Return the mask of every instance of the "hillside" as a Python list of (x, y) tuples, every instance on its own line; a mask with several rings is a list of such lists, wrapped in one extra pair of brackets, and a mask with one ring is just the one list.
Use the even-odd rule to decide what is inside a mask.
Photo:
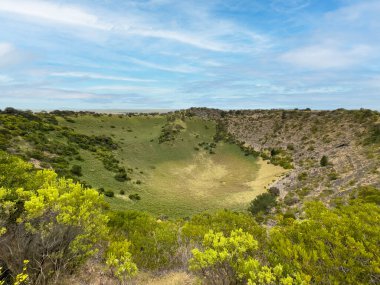
[[(324, 111), (298, 110), (249, 110), (224, 112), (219, 110), (199, 109), (194, 108), (189, 111), (195, 115), (217, 121), (223, 138), (229, 141), (233, 141), (247, 148), (260, 152), (263, 157), (274, 163), (284, 164), (289, 162), (292, 166), (288, 174), (271, 185), (281, 190), (281, 196), (287, 205), (292, 205), (301, 200), (312, 200), (316, 198), (328, 202), (333, 198), (347, 196), (351, 190), (359, 186), (370, 185), (380, 186), (380, 114), (374, 111), (366, 110), (358, 110), (350, 111), (346, 110)], [(321, 160), (324, 155), (327, 159), (327, 164), (321, 167)]]
[(339, 110), (333, 111), (283, 110), (225, 111), (209, 109), (191, 109), (162, 114), (100, 114), (92, 112), (57, 111), (36, 113), (7, 108), (0, 115), (0, 284), (62, 284), (258, 284), (273, 285), (344, 284), (378, 284), (380, 280), (379, 269), (380, 228), (378, 224), (380, 215), (379, 166), (379, 113), (367, 110), (351, 111)]
[(185, 116), (185, 112), (165, 114), (100, 114), (88, 112), (79, 113), (69, 112), (38, 113), (34, 114), (8, 109), (0, 117), (4, 140), (8, 143), (2, 147), (11, 153), (20, 155), (32, 163), (38, 168), (53, 168), (66, 177), (70, 177), (88, 186), (92, 186), (106, 195), (108, 201), (113, 209), (132, 209), (146, 211), (160, 217), (186, 217), (203, 211), (224, 208), (239, 210), (245, 210), (251, 200), (265, 191), (265, 187), (286, 172), (281, 167), (263, 163), (262, 159), (252, 156), (246, 156), (237, 145), (226, 142), (213, 142), (216, 131), (216, 122), (196, 117)]

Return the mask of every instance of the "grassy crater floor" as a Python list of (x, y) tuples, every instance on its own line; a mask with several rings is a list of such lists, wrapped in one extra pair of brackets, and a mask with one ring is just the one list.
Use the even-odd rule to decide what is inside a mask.
[[(82, 151), (81, 155), (84, 160), (71, 162), (82, 166), (83, 174), (82, 178), (94, 187), (98, 188), (102, 187), (115, 192), (115, 198), (107, 198), (114, 209), (133, 209), (147, 211), (156, 215), (166, 215), (170, 217), (185, 217), (202, 211), (222, 208), (237, 209), (245, 209), (250, 201), (256, 196), (264, 191), (266, 186), (285, 173), (283, 169), (251, 156), (245, 156), (238, 146), (221, 142), (216, 144), (213, 153), (198, 144), (203, 143), (212, 143), (215, 132), (215, 123), (195, 117), (179, 122), (183, 128), (175, 137), (174, 141), (158, 143), (162, 128), (167, 122), (165, 115), (144, 115), (131, 117), (114, 115), (110, 116), (104, 115), (97, 117), (85, 115), (73, 118), (74, 122), (60, 121), (60, 124), (70, 127), (81, 133), (89, 135), (104, 135), (111, 136), (120, 146), (118, 150), (114, 151), (115, 156), (126, 169), (130, 169), (132, 181), (122, 182), (116, 181), (112, 172), (106, 170), (100, 160), (96, 158), (94, 154), (88, 151)], [(132, 202), (127, 195), (136, 193), (140, 194), (141, 200)], [(125, 191), (124, 195), (119, 194), (121, 190)]]

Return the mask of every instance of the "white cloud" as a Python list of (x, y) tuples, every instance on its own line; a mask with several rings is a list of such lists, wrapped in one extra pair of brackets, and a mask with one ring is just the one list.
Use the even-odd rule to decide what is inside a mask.
[[(179, 10), (178, 13), (188, 18), (182, 20), (192, 22), (191, 24), (181, 28), (176, 24), (180, 18), (169, 22), (159, 18), (156, 14), (138, 10), (129, 10), (121, 15), (116, 12), (105, 12), (103, 15), (92, 13), (81, 7), (72, 5), (53, 3), (52, 1), (30, 0), (0, 0), (0, 13), (12, 13), (27, 19), (34, 19), (42, 22), (53, 23), (78, 27), (94, 29), (98, 31), (117, 33), (124, 36), (146, 37), (171, 41), (195, 47), (201, 49), (217, 52), (249, 52), (263, 45), (268, 43), (268, 39), (264, 36), (236, 25), (231, 22), (213, 18), (210, 14), (186, 10), (187, 11)], [(235, 41), (242, 44), (230, 43)], [(232, 37), (232, 41), (227, 39)], [(174, 9), (173, 13), (177, 13)]]
[(146, 94), (152, 95), (153, 94), (160, 94), (165, 95), (173, 93), (174, 89), (155, 87), (140, 86), (126, 85), (106, 85), (102, 86), (92, 86), (85, 89), (91, 92), (96, 91), (102, 91), (102, 93), (107, 92), (128, 92)]
[(97, 95), (89, 93), (83, 92), (58, 89), (39, 87), (28, 86), (30, 87), (20, 87), (4, 88), (1, 93), (3, 98), (16, 98), (16, 100), (29, 99), (36, 100), (40, 100), (71, 99), (87, 99), (96, 98)]
[(154, 82), (157, 80), (144, 79), (128, 77), (112, 76), (94, 73), (80, 72), (57, 72), (49, 74), (52, 76), (59, 77), (79, 78), (92, 79), (94, 79), (113, 80), (114, 81), (123, 81), (142, 82)]
[(220, 52), (227, 51), (231, 51), (232, 49), (226, 45), (222, 43), (202, 38), (184, 32), (178, 31), (147, 29), (137, 29), (133, 30), (126, 30), (127, 33), (139, 36), (149, 37), (169, 40), (174, 41), (193, 46), (199, 48), (214, 51)]
[(10, 76), (0, 74), (0, 84), (5, 84), (9, 83), (13, 81), (13, 78), (9, 77)]
[(7, 55), (13, 51), (13, 46), (11, 44), (7, 43), (0, 43), (0, 58), (7, 56)]
[(0, 0), (0, 11), (10, 13), (17, 14), (29, 17), (33, 17), (52, 22), (71, 25), (107, 30), (111, 29), (113, 25), (102, 23), (100, 22), (97, 16), (89, 13), (83, 10), (78, 7), (58, 4), (46, 1), (20, 0)]
[(305, 8), (310, 5), (311, 0), (272, 0), (271, 3), (271, 7), (276, 11), (282, 13), (292, 13), (302, 9)]
[(0, 67), (8, 66), (16, 64), (21, 61), (25, 59), (26, 59), (26, 55), (22, 53), (19, 52), (12, 44), (4, 42), (2, 44), (0, 41)]
[(182, 73), (193, 73), (200, 72), (198, 68), (187, 65), (173, 66), (168, 66), (154, 63), (130, 57), (127, 57), (128, 60), (133, 63), (146, 67), (150, 68), (169, 72)]
[(333, 46), (325, 45), (313, 45), (293, 50), (282, 55), (281, 58), (285, 62), (302, 67), (317, 69), (344, 68), (358, 64), (359, 64), (370, 56), (372, 50), (371, 47), (363, 45), (354, 46), (354, 47), (350, 49), (346, 49)]

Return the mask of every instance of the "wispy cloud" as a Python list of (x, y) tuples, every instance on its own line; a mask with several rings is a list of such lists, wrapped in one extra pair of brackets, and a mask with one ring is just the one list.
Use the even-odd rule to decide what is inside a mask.
[(168, 66), (151, 62), (144, 60), (139, 59), (130, 57), (126, 57), (129, 61), (135, 64), (150, 68), (169, 72), (178, 73), (192, 73), (199, 72), (199, 68), (187, 65), (172, 66)]
[(144, 86), (122, 85), (105, 85), (101, 86), (92, 86), (85, 89), (88, 91), (93, 92), (98, 91), (102, 91), (102, 93), (112, 92), (116, 92), (124, 94), (129, 93), (135, 93), (154, 94), (158, 94), (167, 95), (173, 92), (173, 89), (168, 88), (152, 87)]
[(0, 74), (0, 84), (6, 84), (11, 82), (14, 80), (9, 76)]
[(51, 76), (60, 77), (73, 78), (94, 79), (108, 80), (115, 81), (122, 81), (141, 82), (156, 82), (156, 80), (148, 79), (135, 78), (131, 77), (112, 76), (101, 74), (95, 73), (81, 72), (55, 72), (50, 74)]
[(227, 26), (224, 22), (217, 22), (207, 21), (209, 32), (197, 29), (194, 33), (177, 27), (171, 28), (162, 28), (159, 19), (154, 20), (154, 14), (148, 14), (138, 17), (129, 12), (122, 17), (115, 13), (112, 16), (110, 21), (107, 17), (102, 17), (93, 12), (90, 12), (78, 6), (48, 2), (39, 0), (21, 0), (17, 1), (9, 0), (2, 0), (0, 3), (0, 12), (5, 13), (10, 13), (32, 19), (53, 23), (79, 27), (95, 29), (100, 31), (107, 32), (118, 33), (125, 36), (147, 37), (171, 41), (207, 50), (218, 52), (229, 52), (244, 51), (237, 45), (232, 45), (224, 40), (219, 40), (214, 37), (233, 36), (239, 34), (247, 40), (262, 42), (265, 37), (251, 31), (246, 31), (240, 27), (234, 27), (230, 22)]
[(358, 45), (351, 48), (341, 48), (331, 45), (326, 45), (322, 44), (318, 45), (304, 47), (285, 53), (280, 57), (283, 61), (302, 67), (319, 69), (342, 68), (346, 68), (356, 64), (360, 64), (372, 54), (373, 50), (371, 47), (364, 45)]
[(317, 108), (350, 106), (380, 108), (380, 87), (379, 83), (380, 57), (380, 2), (375, 0), (340, 0), (326, 1), (296, 0), (211, 0), (207, 1), (141, 0), (61, 0), (57, 1), (39, 0), (0, 0), (0, 63), (1, 105), (12, 103), (15, 107), (33, 105), (87, 107), (166, 107), (215, 106), (223, 108), (288, 107), (308, 106)]
[(22, 0), (2, 0), (0, 3), (0, 11), (39, 19), (68, 25), (80, 26), (104, 30), (111, 30), (112, 25), (100, 22), (97, 16), (87, 12), (76, 6), (66, 5), (44, 1)]
[(380, 58), (380, 35), (378, 31), (380, 28), (380, 1), (359, 1), (358, 3), (354, 3), (329, 12), (322, 15), (318, 21), (314, 21), (314, 25), (308, 34), (295, 42), (298, 46), (281, 55), (279, 59), (289, 63), (301, 67), (315, 69), (339, 69), (360, 67), (374, 65)]
[(8, 43), (0, 43), (0, 58), (7, 56), (13, 49), (12, 45)]

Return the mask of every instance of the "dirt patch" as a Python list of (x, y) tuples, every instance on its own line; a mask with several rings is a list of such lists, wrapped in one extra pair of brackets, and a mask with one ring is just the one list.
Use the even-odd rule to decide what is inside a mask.
[(232, 195), (225, 199), (224, 203), (232, 206), (236, 204), (248, 203), (252, 200), (257, 196), (263, 193), (274, 183), (286, 174), (289, 171), (281, 167), (270, 164), (260, 158), (257, 162), (259, 169), (255, 178), (251, 181), (246, 182), (242, 183), (245, 187), (249, 186), (249, 190), (239, 192)]
[(267, 162), (262, 159), (258, 159), (257, 163), (260, 167), (256, 178), (252, 181), (245, 183), (258, 195), (266, 191), (266, 187), (267, 188), (276, 181), (281, 178), (285, 174), (290, 171), (278, 166), (274, 165)]

